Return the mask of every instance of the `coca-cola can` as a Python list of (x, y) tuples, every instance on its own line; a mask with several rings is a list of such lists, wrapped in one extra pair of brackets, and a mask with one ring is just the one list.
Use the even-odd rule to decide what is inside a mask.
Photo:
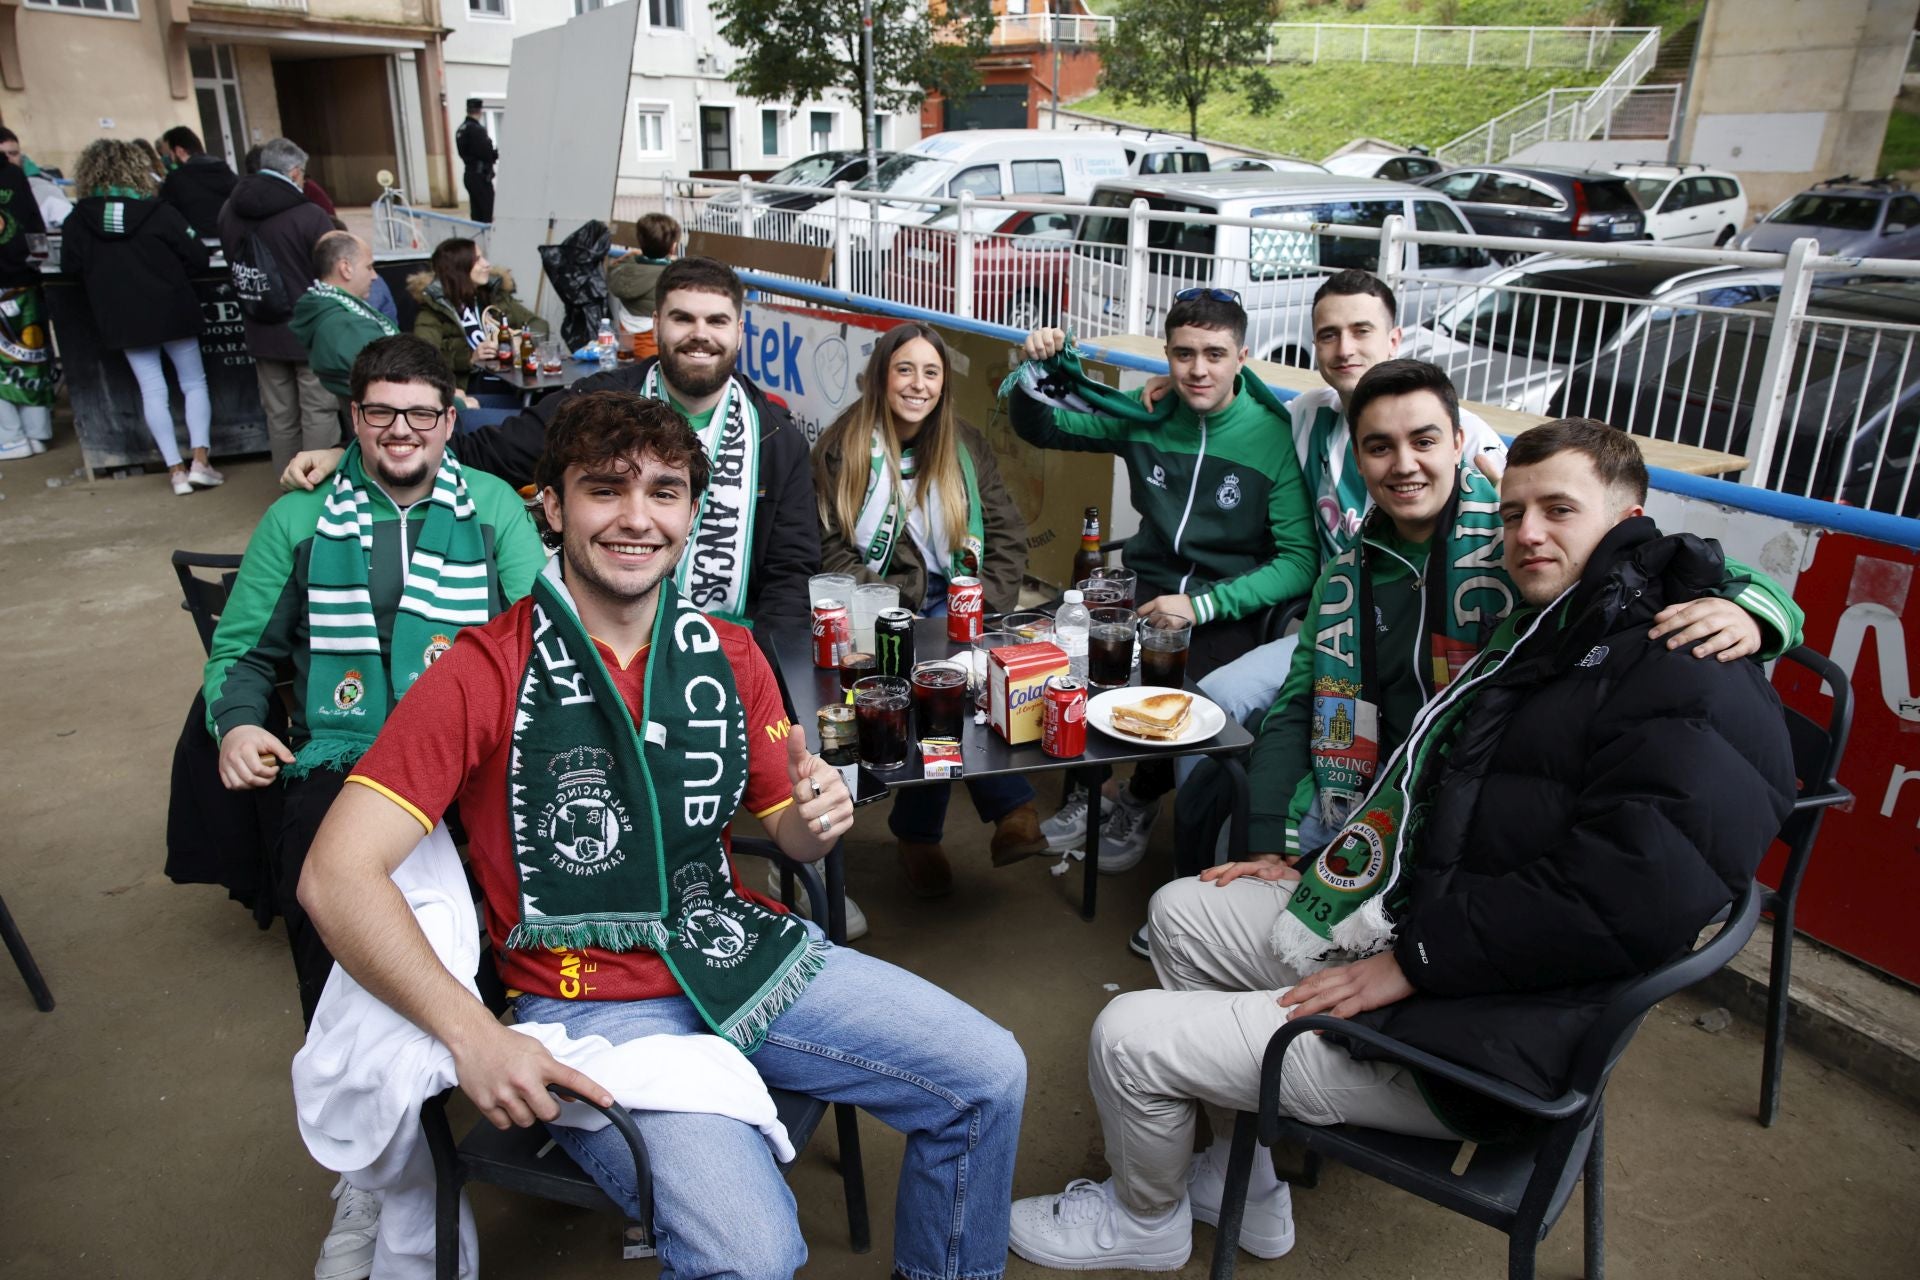
[(812, 629), (815, 667), (822, 669), (836, 670), (840, 667), (842, 658), (852, 650), (852, 633), (849, 609), (845, 602), (828, 598), (814, 606)]
[(1048, 678), (1043, 687), (1043, 702), (1041, 748), (1046, 755), (1057, 757), (1077, 757), (1085, 752), (1087, 732), (1086, 725), (1087, 691), (1084, 680), (1068, 675), (1056, 675)]
[(962, 576), (950, 579), (948, 586), (948, 615), (947, 626), (949, 641), (958, 644), (969, 644), (983, 633), (984, 587), (978, 578)]

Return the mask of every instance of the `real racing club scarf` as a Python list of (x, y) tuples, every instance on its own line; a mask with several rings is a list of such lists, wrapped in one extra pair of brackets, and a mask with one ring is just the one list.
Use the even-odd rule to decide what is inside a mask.
[(977, 574), (984, 561), (984, 532), (982, 504), (975, 466), (968, 450), (956, 441), (967, 504), (965, 541), (960, 547), (945, 547), (945, 514), (938, 491), (931, 485), (914, 484), (904, 504), (900, 490), (915, 480), (914, 450), (903, 451), (898, 484), (878, 430), (871, 435), (868, 484), (853, 534), (866, 568), (882, 578), (888, 573), (899, 534), (913, 516), (902, 513), (924, 495), (918, 505), (924, 516), (928, 541), (946, 558), (937, 566), (929, 556), (928, 575), (939, 574), (949, 579)]
[(285, 774), (301, 778), (317, 767), (346, 768), (372, 746), (390, 707), (451, 644), (458, 629), (489, 620), (489, 571), (484, 533), (453, 452), (444, 452), (432, 488), (427, 515), (414, 538), (385, 659), (369, 587), (375, 486), (367, 475), (357, 441), (343, 456), (312, 540), (306, 600), (310, 657), (305, 713), (309, 737)]
[(507, 782), (521, 910), (505, 941), (508, 949), (599, 948), (617, 953), (648, 948), (659, 954), (707, 1026), (747, 1053), (757, 1049), (774, 1019), (803, 992), (824, 962), (825, 951), (794, 917), (770, 912), (734, 894), (723, 834), (748, 784), (749, 756), (745, 711), (713, 623), (682, 597), (670, 580), (662, 580), (644, 679), (640, 725), (636, 724), (572, 605), (556, 556), (533, 584), (532, 643), (516, 702)]
[[(1379, 764), (1377, 627), (1369, 560), (1393, 552), (1362, 540), (1329, 562), (1321, 588), (1312, 659), (1312, 711), (1309, 743), (1315, 779), (1315, 809), (1328, 828), (1340, 828), (1371, 784)], [(1468, 461), (1457, 470), (1457, 487), (1439, 518), (1423, 564), (1409, 564), (1422, 595), (1416, 667), (1426, 698), (1445, 688), (1473, 656), (1490, 625), (1510, 610), (1515, 598), (1501, 566), (1502, 533), (1497, 489)], [(1386, 514), (1376, 509), (1369, 520), (1390, 527)]]
[[(1058, 410), (1145, 423), (1167, 422), (1183, 403), (1176, 388), (1169, 388), (1152, 409), (1147, 409), (1139, 398), (1103, 385), (1085, 372), (1078, 349), (1070, 338), (1062, 351), (1045, 361), (1026, 360), (1003, 379), (996, 395), (1003, 400), (1017, 388), (1034, 400)], [(1291, 411), (1262, 379), (1243, 368), (1236, 381), (1236, 392), (1245, 391), (1256, 403), (1280, 418), (1282, 425), (1291, 430)]]
[[(696, 608), (744, 626), (753, 625), (746, 616), (751, 537), (757, 499), (762, 425), (752, 395), (737, 375), (730, 375), (721, 402), (715, 407), (705, 426), (696, 430), (710, 463), (710, 479), (688, 537), (688, 546), (674, 577), (677, 586)], [(684, 417), (688, 416), (668, 397), (658, 360), (648, 370), (639, 393), (674, 407)]]

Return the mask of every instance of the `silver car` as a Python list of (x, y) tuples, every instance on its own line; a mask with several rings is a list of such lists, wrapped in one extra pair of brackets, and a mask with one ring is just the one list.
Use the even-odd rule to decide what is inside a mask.
[(1821, 253), (1863, 257), (1920, 258), (1920, 198), (1896, 179), (1857, 180), (1849, 177), (1825, 181), (1788, 199), (1733, 242), (1734, 248), (1759, 251), (1786, 252), (1796, 239), (1817, 239)]

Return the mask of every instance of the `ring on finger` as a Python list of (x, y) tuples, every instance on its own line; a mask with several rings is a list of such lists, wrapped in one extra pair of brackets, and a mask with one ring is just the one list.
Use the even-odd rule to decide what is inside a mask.
[(822, 794), (822, 787), (817, 779), (809, 779), (812, 786), (813, 794), (815, 798), (819, 798)]
[(833, 818), (827, 814), (822, 814), (819, 819), (819, 828), (822, 834), (829, 832), (833, 825)]

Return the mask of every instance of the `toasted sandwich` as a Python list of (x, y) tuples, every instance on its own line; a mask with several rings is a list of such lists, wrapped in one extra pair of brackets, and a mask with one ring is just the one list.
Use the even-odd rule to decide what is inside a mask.
[(1111, 716), (1114, 727), (1124, 732), (1156, 740), (1171, 740), (1181, 736), (1190, 718), (1193, 696), (1183, 693), (1164, 693), (1151, 696), (1134, 703), (1115, 707)]

